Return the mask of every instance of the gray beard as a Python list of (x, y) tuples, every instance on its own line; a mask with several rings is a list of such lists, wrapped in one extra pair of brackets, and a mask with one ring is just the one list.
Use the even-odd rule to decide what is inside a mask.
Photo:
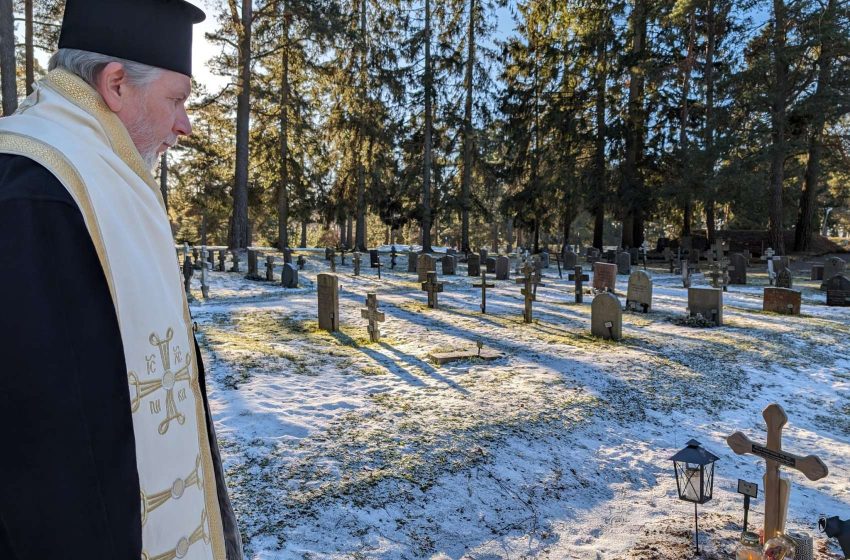
[(147, 169), (153, 171), (159, 159), (158, 149), (162, 142), (154, 138), (153, 132), (142, 115), (138, 120), (129, 124), (127, 128), (129, 133), (135, 144)]

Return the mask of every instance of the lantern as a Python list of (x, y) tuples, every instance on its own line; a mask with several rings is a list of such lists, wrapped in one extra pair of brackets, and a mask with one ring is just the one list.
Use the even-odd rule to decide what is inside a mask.
[(719, 458), (703, 448), (699, 442), (692, 439), (687, 443), (687, 447), (676, 453), (671, 459), (673, 461), (679, 499), (694, 503), (695, 517), (695, 544), (697, 553), (699, 553), (698, 538), (698, 527), (697, 508), (698, 504), (703, 504), (711, 500), (713, 492), (714, 464)]

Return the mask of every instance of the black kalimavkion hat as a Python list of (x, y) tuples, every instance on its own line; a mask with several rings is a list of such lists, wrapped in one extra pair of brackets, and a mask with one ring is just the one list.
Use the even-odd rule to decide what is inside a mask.
[(205, 13), (195, 6), (183, 0), (67, 0), (59, 43), (59, 47), (95, 52), (174, 71), (191, 77), (192, 25), (205, 20)]

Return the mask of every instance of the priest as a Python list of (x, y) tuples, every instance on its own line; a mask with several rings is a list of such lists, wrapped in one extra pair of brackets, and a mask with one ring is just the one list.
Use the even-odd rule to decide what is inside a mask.
[(205, 18), (201, 10), (182, 0), (67, 0), (57, 53), (50, 60), (50, 71), (12, 116), (0, 119), (0, 440), (0, 555), (3, 560), (173, 560), (242, 560), (241, 542), (227, 491), (205, 388), (204, 372), (178, 270), (169, 220), (152, 169), (160, 154), (192, 131), (184, 105), (190, 93), (192, 26)]

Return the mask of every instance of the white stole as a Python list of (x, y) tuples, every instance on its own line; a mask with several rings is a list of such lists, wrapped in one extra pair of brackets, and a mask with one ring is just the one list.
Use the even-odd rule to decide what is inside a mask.
[(53, 70), (35, 89), (15, 115), (0, 120), (0, 153), (23, 155), (41, 164), (60, 180), (80, 208), (106, 277), (119, 322), (128, 378), (142, 506), (143, 560), (225, 560), (224, 539), (202, 397), (200, 391), (191, 321), (174, 253), (172, 233), (159, 189), (120, 120), (111, 112), (97, 92), (80, 79), (64, 70)]

